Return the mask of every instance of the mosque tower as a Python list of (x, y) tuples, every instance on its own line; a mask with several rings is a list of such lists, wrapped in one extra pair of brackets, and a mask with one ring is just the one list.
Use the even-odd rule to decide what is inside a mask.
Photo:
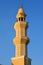
[(16, 32), (16, 36), (13, 40), (14, 44), (16, 47), (16, 56), (12, 58), (11, 59), (12, 65), (31, 65), (31, 59), (27, 57), (27, 45), (29, 42), (29, 37), (28, 39), (26, 31), (28, 27), (28, 25), (25, 20), (26, 16), (26, 15), (23, 8), (21, 6), (20, 9), (18, 11), (17, 16), (16, 14), (17, 21), (14, 26), (14, 28)]

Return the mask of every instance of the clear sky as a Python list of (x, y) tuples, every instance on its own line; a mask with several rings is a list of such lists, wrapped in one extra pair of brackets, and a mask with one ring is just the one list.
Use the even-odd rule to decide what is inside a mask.
[(20, 3), (24, 4), (23, 5), (23, 9), (24, 7), (25, 12), (27, 15), (26, 22), (29, 22), (28, 26), (29, 24), (29, 27), (27, 31), (27, 35), (30, 39), (30, 45), (29, 43), (27, 47), (28, 53), (28, 58), (29, 56), (32, 60), (32, 65), (43, 65), (43, 0), (0, 0), (0, 64), (5, 65), (11, 65), (11, 58), (15, 56), (15, 47), (13, 43), (13, 39), (15, 36), (15, 31), (13, 27), (16, 21), (16, 15), (18, 11), (18, 10), (20, 7)]

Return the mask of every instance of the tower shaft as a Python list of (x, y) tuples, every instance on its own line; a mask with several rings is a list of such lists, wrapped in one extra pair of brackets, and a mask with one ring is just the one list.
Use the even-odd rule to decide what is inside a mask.
[(16, 22), (15, 26), (14, 24), (14, 28), (16, 31), (16, 37), (14, 39), (14, 43), (16, 47), (16, 56), (24, 56), (22, 55), (26, 56), (27, 55), (26, 51), (27, 53), (27, 49), (26, 49), (28, 38), (27, 39), (26, 34), (25, 30), (26, 32), (27, 23), (23, 21), (24, 22), (17, 21), (19, 22)]
[(16, 18), (19, 20), (15, 23), (14, 28), (16, 32), (16, 36), (13, 40), (14, 44), (16, 47), (16, 54), (15, 58), (12, 58), (12, 64), (15, 65), (31, 65), (31, 59), (27, 57), (27, 45), (29, 41), (29, 37), (28, 39), (26, 31), (28, 26), (26, 22), (25, 21), (26, 14), (24, 12), (23, 8), (20, 8), (16, 17)]

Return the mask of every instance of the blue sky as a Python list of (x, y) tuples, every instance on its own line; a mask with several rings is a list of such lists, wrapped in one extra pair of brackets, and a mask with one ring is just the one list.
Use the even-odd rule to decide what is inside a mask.
[(18, 11), (18, 10), (20, 7), (20, 3), (24, 4), (23, 5), (23, 9), (24, 7), (25, 12), (27, 15), (26, 22), (29, 22), (29, 27), (27, 31), (27, 34), (30, 39), (30, 45), (29, 43), (27, 47), (28, 53), (28, 58), (29, 56), (32, 60), (32, 65), (43, 65), (43, 0), (0, 0), (0, 64), (5, 65), (11, 65), (11, 58), (15, 56), (15, 47), (13, 43), (13, 39), (15, 36), (15, 31), (13, 27), (16, 22), (16, 15)]

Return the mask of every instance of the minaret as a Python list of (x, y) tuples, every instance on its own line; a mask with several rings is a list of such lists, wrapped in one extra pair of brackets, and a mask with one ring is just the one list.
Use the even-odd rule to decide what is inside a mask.
[(29, 38), (27, 36), (26, 31), (28, 27), (28, 25), (25, 20), (26, 16), (26, 15), (22, 7), (20, 7), (20, 9), (18, 11), (17, 16), (16, 14), (17, 21), (14, 26), (14, 28), (16, 32), (16, 36), (13, 41), (15, 46), (16, 46), (16, 56), (11, 59), (12, 61), (12, 65), (31, 65), (31, 59), (27, 57), (27, 45), (29, 42)]

